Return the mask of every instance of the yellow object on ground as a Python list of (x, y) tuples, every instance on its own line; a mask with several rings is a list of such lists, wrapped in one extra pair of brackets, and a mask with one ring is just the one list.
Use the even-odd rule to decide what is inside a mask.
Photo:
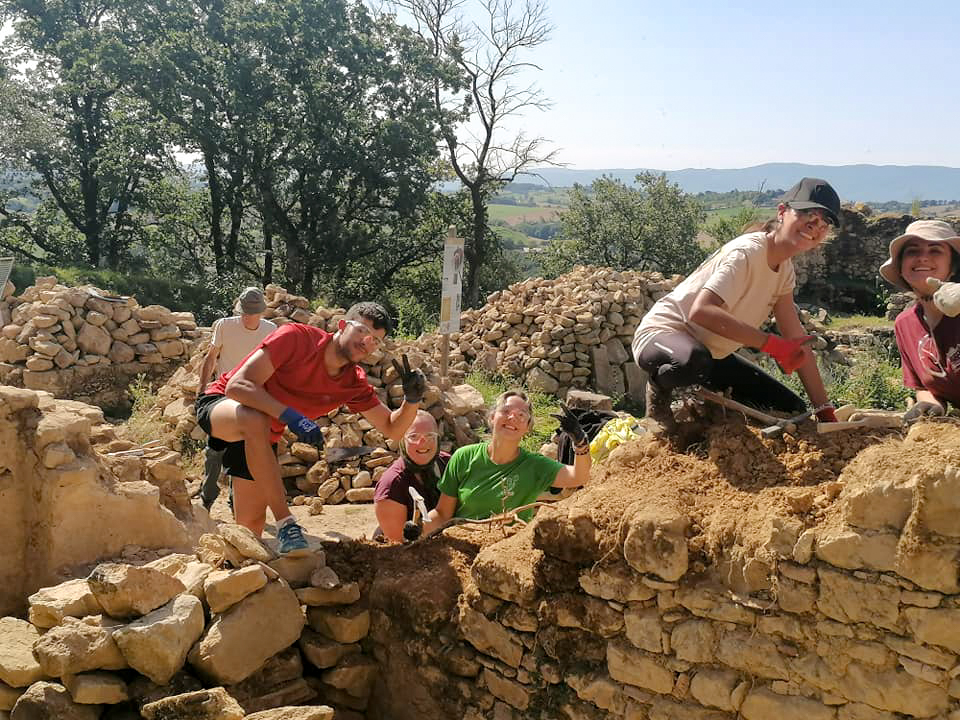
[(621, 444), (639, 436), (636, 430), (639, 426), (639, 422), (635, 417), (627, 415), (626, 417), (616, 418), (607, 422), (590, 443), (590, 451), (591, 457), (594, 462), (602, 460), (615, 448)]

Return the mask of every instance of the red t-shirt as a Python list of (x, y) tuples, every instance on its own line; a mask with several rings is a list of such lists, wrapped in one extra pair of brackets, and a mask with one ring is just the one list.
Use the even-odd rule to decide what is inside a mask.
[(948, 401), (955, 405), (960, 405), (960, 317), (943, 317), (931, 333), (923, 317), (921, 306), (917, 303), (903, 310), (895, 320), (895, 334), (902, 361), (903, 382), (906, 387), (918, 390), (927, 390), (939, 399)]
[[(275, 370), (264, 384), (264, 389), (278, 401), (293, 408), (308, 418), (317, 418), (345, 404), (352, 412), (362, 412), (377, 406), (381, 401), (367, 381), (364, 370), (356, 364), (348, 364), (336, 378), (328, 375), (324, 361), (324, 350), (334, 335), (318, 328), (298, 323), (289, 323), (282, 326), (262, 341), (250, 354), (262, 348), (268, 355)], [(223, 374), (206, 388), (206, 394), (224, 395), (227, 384), (249, 355), (237, 367)], [(279, 419), (273, 418), (271, 425), (271, 440), (275, 442), (281, 437), (285, 426)]]

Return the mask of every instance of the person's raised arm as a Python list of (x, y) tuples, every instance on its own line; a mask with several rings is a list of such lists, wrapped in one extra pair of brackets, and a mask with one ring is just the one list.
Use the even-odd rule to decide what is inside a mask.
[(560, 468), (551, 486), (557, 488), (583, 487), (589, 480), (592, 460), (589, 450), (589, 440), (577, 417), (566, 405), (561, 405), (561, 412), (553, 415), (558, 421), (561, 430), (570, 437), (574, 453), (574, 462), (573, 466), (565, 465)]

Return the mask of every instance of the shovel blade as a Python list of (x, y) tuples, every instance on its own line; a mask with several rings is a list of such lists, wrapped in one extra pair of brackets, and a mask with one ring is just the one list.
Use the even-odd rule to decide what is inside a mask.
[(356, 447), (340, 447), (327, 449), (325, 452), (325, 460), (329, 463), (334, 463), (370, 454), (375, 448), (367, 446), (360, 446)]

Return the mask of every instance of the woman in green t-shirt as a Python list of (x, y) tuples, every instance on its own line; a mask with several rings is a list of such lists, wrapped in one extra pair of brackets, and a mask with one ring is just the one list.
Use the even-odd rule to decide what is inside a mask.
[[(565, 465), (542, 455), (530, 452), (520, 447), (521, 441), (533, 426), (532, 404), (526, 394), (519, 390), (509, 390), (500, 395), (488, 417), (492, 434), (492, 440), (459, 448), (452, 456), (438, 484), (441, 495), (424, 528), (428, 532), (437, 530), (453, 517), (483, 519), (534, 502), (539, 495), (549, 487), (566, 488), (583, 486), (589, 479), (591, 460), (587, 437), (576, 418), (565, 409), (562, 415), (558, 415), (562, 430), (571, 436), (575, 450), (574, 465)], [(532, 509), (521, 513), (520, 517), (529, 521), (533, 513)]]

